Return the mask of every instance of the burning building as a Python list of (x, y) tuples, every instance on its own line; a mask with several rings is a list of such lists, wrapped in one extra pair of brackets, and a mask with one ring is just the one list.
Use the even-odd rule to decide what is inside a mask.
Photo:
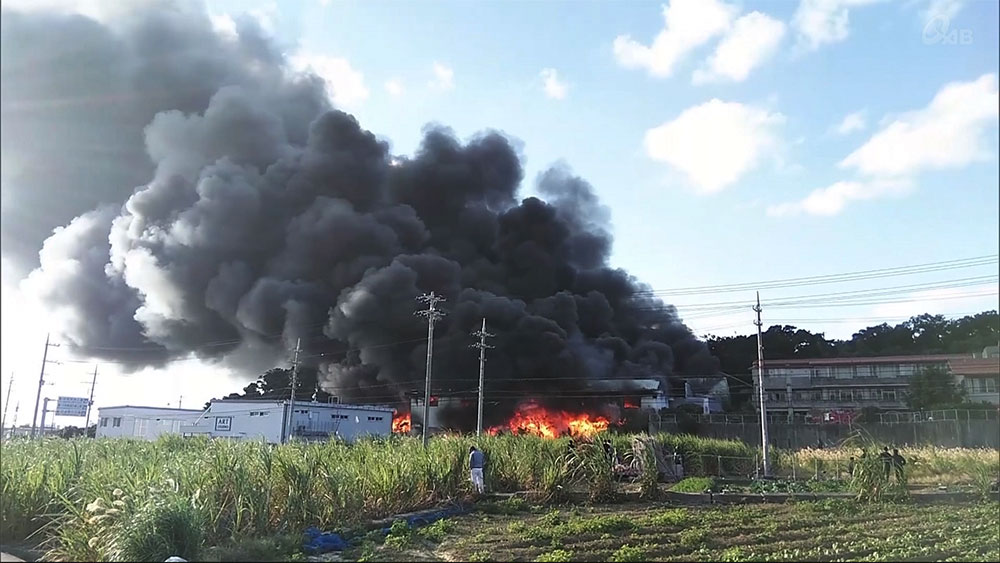
[[(558, 165), (525, 182), (520, 156), (506, 136), (491, 129), (462, 141), (445, 127), (430, 126), (413, 155), (394, 155), (387, 141), (362, 127), (353, 116), (332, 108), (322, 78), (293, 70), (284, 55), (251, 20), (240, 24), (232, 36), (215, 31), (205, 10), (150, 2), (113, 25), (85, 18), (52, 18), (4, 10), (4, 103), (34, 108), (32, 112), (3, 113), (4, 156), (19, 161), (17, 182), (4, 183), (4, 228), (25, 227), (2, 240), (36, 253), (20, 263), (34, 269), (20, 287), (41, 300), (61, 323), (61, 338), (76, 355), (115, 362), (133, 371), (191, 357), (253, 374), (287, 362), (300, 341), (299, 361), (320, 369), (320, 387), (345, 401), (390, 404), (405, 412), (410, 392), (423, 390), (426, 324), (413, 315), (416, 295), (431, 291), (446, 297), (434, 347), (434, 381), (443, 394), (474, 394), (478, 369), (468, 336), (486, 318), (494, 338), (488, 364), (489, 425), (506, 425), (527, 401), (549, 411), (600, 416), (610, 401), (624, 409), (644, 400), (637, 380), (655, 380), (665, 396), (675, 394), (679, 375), (715, 373), (719, 363), (652, 289), (611, 264), (611, 215), (587, 182)], [(8, 146), (24, 132), (51, 131), (53, 142), (66, 138), (93, 148), (87, 167), (78, 171), (74, 160), (54, 158), (50, 141)], [(443, 426), (472, 429), (475, 408), (440, 411)], [(85, 112), (70, 104), (38, 101), (72, 99), (81, 91), (89, 92)], [(11, 63), (30, 44), (32, 65)], [(672, 266), (664, 282), (681, 282), (683, 269)], [(33, 222), (7, 218), (8, 208)], [(520, 196), (527, 181), (537, 197)], [(104, 174), (90, 186), (90, 170)]]
[[(606, 389), (590, 388), (554, 398), (533, 395), (523, 392), (505, 393), (498, 389), (494, 391), (488, 385), (484, 404), (484, 427), (490, 433), (525, 433), (553, 438), (566, 435), (589, 436), (620, 424), (629, 411), (656, 410), (669, 407), (670, 401), (660, 379), (637, 379), (615, 382), (615, 388), (628, 390), (624, 393)], [(474, 392), (443, 395), (432, 395), (428, 411), (431, 431), (454, 430), (469, 430), (464, 422), (471, 417), (475, 421), (478, 405), (478, 397)], [(414, 429), (421, 429), (423, 420), (423, 394), (413, 394), (410, 398), (410, 414), (405, 420), (412, 420)]]

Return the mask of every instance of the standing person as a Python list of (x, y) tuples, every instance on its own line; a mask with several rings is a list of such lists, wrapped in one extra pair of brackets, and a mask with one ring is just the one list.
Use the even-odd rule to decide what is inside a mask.
[(888, 481), (890, 477), (890, 471), (892, 464), (893, 460), (892, 456), (889, 452), (887, 447), (883, 447), (883, 451), (878, 455), (882, 462), (884, 478)]
[(849, 476), (853, 477), (854, 470), (855, 464), (855, 459), (852, 455), (849, 459), (847, 466), (847, 471)]
[(904, 466), (907, 462), (899, 452), (899, 450), (894, 448), (892, 455), (892, 463), (895, 473), (897, 483), (902, 484), (904, 483)]
[(471, 480), (478, 494), (485, 494), (485, 489), (484, 476), (485, 456), (483, 452), (479, 450), (474, 446), (470, 446), (469, 464), (470, 468), (470, 474)]

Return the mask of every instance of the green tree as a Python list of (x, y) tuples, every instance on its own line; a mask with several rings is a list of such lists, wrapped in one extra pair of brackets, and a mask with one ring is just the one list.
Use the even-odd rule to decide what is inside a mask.
[(936, 406), (945, 405), (954, 405), (962, 403), (964, 399), (964, 393), (956, 384), (953, 376), (947, 369), (936, 367), (929, 367), (921, 370), (911, 377), (907, 394), (907, 404), (914, 409), (930, 409)]

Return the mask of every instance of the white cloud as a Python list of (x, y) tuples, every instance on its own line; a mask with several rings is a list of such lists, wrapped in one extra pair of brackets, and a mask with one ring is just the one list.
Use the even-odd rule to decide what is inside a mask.
[(551, 68), (546, 68), (541, 71), (540, 76), (542, 78), (545, 94), (552, 99), (562, 100), (566, 97), (568, 89), (568, 84), (560, 80), (557, 71)]
[(235, 20), (228, 14), (214, 14), (210, 12), (209, 16), (211, 24), (216, 33), (228, 38), (233, 39), (238, 36)]
[(849, 16), (850, 8), (873, 3), (881, 0), (801, 0), (799, 5), (792, 19), (792, 26), (797, 32), (800, 45), (808, 49), (816, 49), (825, 44), (840, 42), (847, 38), (849, 34)]
[(690, 52), (728, 29), (729, 25), (738, 13), (737, 7), (715, 0), (671, 0), (668, 6), (663, 7), (664, 27), (648, 47), (634, 40), (628, 35), (621, 35), (614, 40), (613, 49), (619, 64), (627, 68), (644, 68), (653, 76), (666, 77), (671, 75), (676, 65)]
[(352, 67), (347, 59), (336, 57), (300, 53), (289, 58), (290, 62), (295, 69), (302, 72), (313, 72), (322, 78), (325, 82), (327, 93), (336, 106), (353, 106), (368, 98), (369, 92), (364, 82), (363, 74)]
[(840, 213), (850, 202), (904, 194), (910, 189), (910, 183), (905, 181), (877, 181), (873, 182), (841, 181), (824, 188), (816, 189), (801, 201), (785, 203), (769, 206), (767, 210), (768, 215), (775, 216), (785, 216), (803, 214), (823, 216), (831, 216)]
[(853, 132), (862, 130), (867, 127), (867, 122), (865, 112), (863, 110), (851, 113), (845, 116), (841, 122), (832, 129), (839, 135), (847, 135)]
[(941, 88), (926, 108), (898, 116), (839, 163), (841, 167), (854, 169), (863, 174), (874, 176), (903, 176), (927, 169), (958, 167), (980, 160), (989, 160), (992, 155), (984, 134), (988, 129), (996, 126), (998, 117), (998, 91), (996, 74), (986, 74), (973, 81), (950, 83)]
[(276, 27), (276, 20), (280, 19), (280, 14), (277, 2), (271, 1), (260, 6), (247, 11), (250, 16), (256, 19), (261, 28), (269, 35), (274, 35)]
[(454, 88), (454, 71), (449, 67), (438, 62), (434, 62), (432, 67), (435, 78), (430, 83), (431, 86), (442, 90), (450, 90)]
[(949, 23), (956, 16), (963, 6), (964, 0), (930, 0), (926, 8), (921, 11), (921, 16), (926, 26), (928, 26), (939, 21)]
[(396, 97), (403, 95), (404, 89), (401, 81), (397, 79), (389, 79), (384, 84), (385, 90), (391, 95)]
[(785, 25), (780, 21), (756, 11), (740, 17), (717, 46), (715, 52), (707, 59), (707, 68), (699, 69), (692, 75), (695, 84), (726, 79), (738, 82), (745, 80), (751, 71), (773, 55), (785, 34)]
[(733, 183), (757, 165), (761, 158), (778, 144), (776, 128), (784, 122), (784, 115), (742, 104), (714, 99), (687, 109), (676, 118), (646, 132), (645, 145), (648, 155), (655, 160), (664, 162), (687, 175), (697, 190), (703, 193), (715, 193)]

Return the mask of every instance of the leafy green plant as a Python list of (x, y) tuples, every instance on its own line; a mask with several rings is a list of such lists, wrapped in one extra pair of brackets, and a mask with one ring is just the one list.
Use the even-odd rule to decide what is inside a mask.
[(610, 556), (607, 561), (621, 563), (636, 562), (640, 562), (649, 560), (649, 552), (652, 547), (646, 544), (635, 546), (624, 544)]
[(699, 493), (704, 492), (714, 487), (715, 483), (715, 479), (708, 477), (688, 477), (671, 486), (669, 490), (675, 492)]
[(568, 562), (573, 560), (573, 552), (562, 549), (556, 549), (548, 552), (543, 553), (536, 557), (535, 561), (540, 563), (547, 562)]

